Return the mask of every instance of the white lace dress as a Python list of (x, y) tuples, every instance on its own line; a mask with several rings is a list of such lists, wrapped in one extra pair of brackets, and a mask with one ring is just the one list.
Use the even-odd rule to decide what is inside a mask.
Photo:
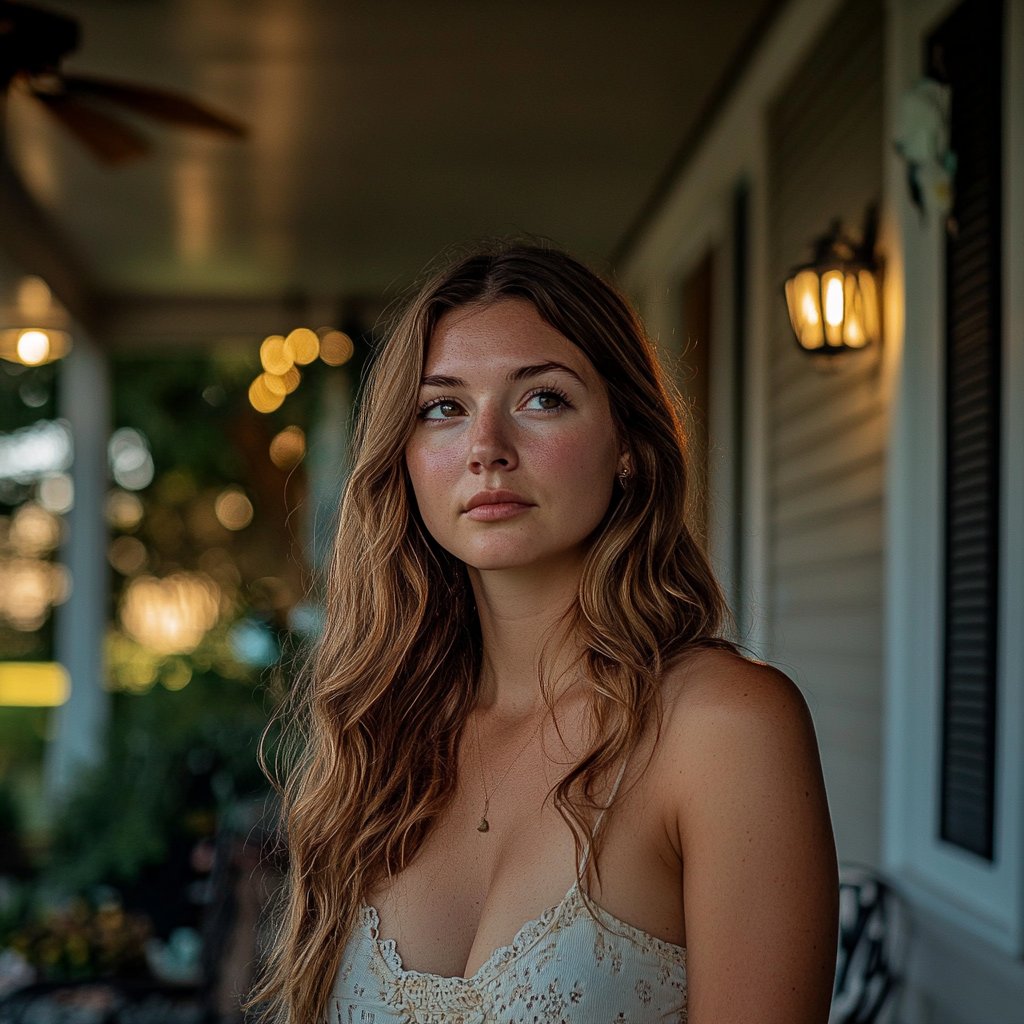
[(377, 911), (365, 905), (358, 925), (347, 945), (331, 1001), (329, 1024), (613, 1024), (685, 1023), (687, 1019), (686, 949), (656, 938), (618, 920), (592, 903), (589, 912), (577, 884), (558, 905), (522, 928), (510, 945), (496, 949), (472, 978), (450, 977), (405, 970), (393, 940), (379, 940)]
[[(394, 940), (380, 940), (377, 910), (365, 905), (344, 951), (329, 1010), (329, 1024), (604, 1024), (687, 1024), (686, 949), (652, 936), (613, 917), (591, 901), (589, 909), (577, 882), (558, 905), (523, 926), (510, 944), (494, 951), (472, 978), (450, 977), (405, 970)], [(626, 768), (623, 764), (608, 803), (613, 802)], [(594, 827), (595, 834), (604, 816), (603, 811)]]

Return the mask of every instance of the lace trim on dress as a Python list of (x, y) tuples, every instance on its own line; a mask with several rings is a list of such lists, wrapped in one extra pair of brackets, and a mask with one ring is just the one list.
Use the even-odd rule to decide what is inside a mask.
[(577, 881), (560, 903), (522, 926), (510, 944), (496, 948), (473, 975), (468, 977), (456, 976), (449, 977), (405, 969), (395, 939), (379, 939), (379, 918), (375, 906), (364, 904), (361, 914), (361, 925), (390, 971), (400, 979), (428, 979), (435, 994), (463, 995), (466, 985), (478, 986), (492, 980), (514, 960), (524, 954), (546, 936), (556, 921), (564, 915), (563, 926), (570, 926), (579, 914), (589, 915), (592, 910), (600, 925), (613, 936), (626, 939), (643, 953), (653, 953), (686, 969), (686, 949), (651, 935), (615, 917), (591, 900), (589, 909)]

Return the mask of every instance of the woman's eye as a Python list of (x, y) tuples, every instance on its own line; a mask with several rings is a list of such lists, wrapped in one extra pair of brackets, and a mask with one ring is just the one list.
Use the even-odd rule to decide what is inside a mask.
[(423, 420), (439, 421), (444, 419), (456, 417), (461, 414), (461, 406), (456, 402), (449, 400), (441, 400), (429, 406), (423, 411), (422, 416)]
[(538, 410), (553, 410), (567, 404), (563, 396), (554, 391), (542, 391), (536, 393), (528, 398), (524, 408)]

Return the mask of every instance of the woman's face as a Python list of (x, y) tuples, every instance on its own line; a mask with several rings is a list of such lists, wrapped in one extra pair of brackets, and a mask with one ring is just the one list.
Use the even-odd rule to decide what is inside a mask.
[(435, 540), (452, 554), (479, 571), (516, 568), (580, 557), (608, 508), (621, 459), (605, 384), (583, 352), (547, 323), (527, 300), (513, 299), (455, 310), (442, 318), (430, 339), (420, 391), (417, 424), (406, 448), (406, 462), (422, 519)]

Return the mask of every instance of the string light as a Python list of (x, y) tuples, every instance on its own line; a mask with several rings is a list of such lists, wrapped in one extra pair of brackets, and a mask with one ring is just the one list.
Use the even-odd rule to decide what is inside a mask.
[(248, 526), (252, 521), (254, 512), (252, 504), (241, 488), (235, 487), (229, 487), (220, 493), (215, 502), (215, 515), (222, 526), (231, 531), (238, 531)]
[(351, 338), (343, 332), (327, 327), (320, 328), (316, 331), (301, 327), (293, 330), (286, 336), (270, 335), (260, 344), (260, 360), (263, 372), (250, 383), (248, 395), (251, 406), (260, 413), (275, 412), (282, 404), (285, 397), (295, 391), (302, 379), (298, 367), (307, 365), (319, 358), (328, 366), (341, 366), (354, 355), (354, 345)]
[(290, 333), (285, 340), (285, 352), (290, 355), (295, 364), (305, 365), (314, 361), (320, 353), (320, 341), (315, 332), (307, 328), (297, 328)]
[(299, 464), (305, 456), (306, 448), (306, 441), (304, 432), (297, 426), (288, 426), (274, 437), (270, 445), (269, 452), (271, 460), (275, 466), (283, 470), (288, 470)]
[(320, 341), (320, 359), (329, 366), (340, 366), (347, 362), (354, 353), (354, 345), (351, 338), (345, 333), (335, 330), (328, 330), (322, 337)]
[(161, 579), (141, 576), (128, 585), (123, 598), (120, 614), (121, 622), (127, 633), (144, 646), (157, 653), (166, 655), (190, 653), (198, 646), (204, 635), (218, 622), (220, 607), (220, 591), (212, 580), (195, 573), (180, 573)]

